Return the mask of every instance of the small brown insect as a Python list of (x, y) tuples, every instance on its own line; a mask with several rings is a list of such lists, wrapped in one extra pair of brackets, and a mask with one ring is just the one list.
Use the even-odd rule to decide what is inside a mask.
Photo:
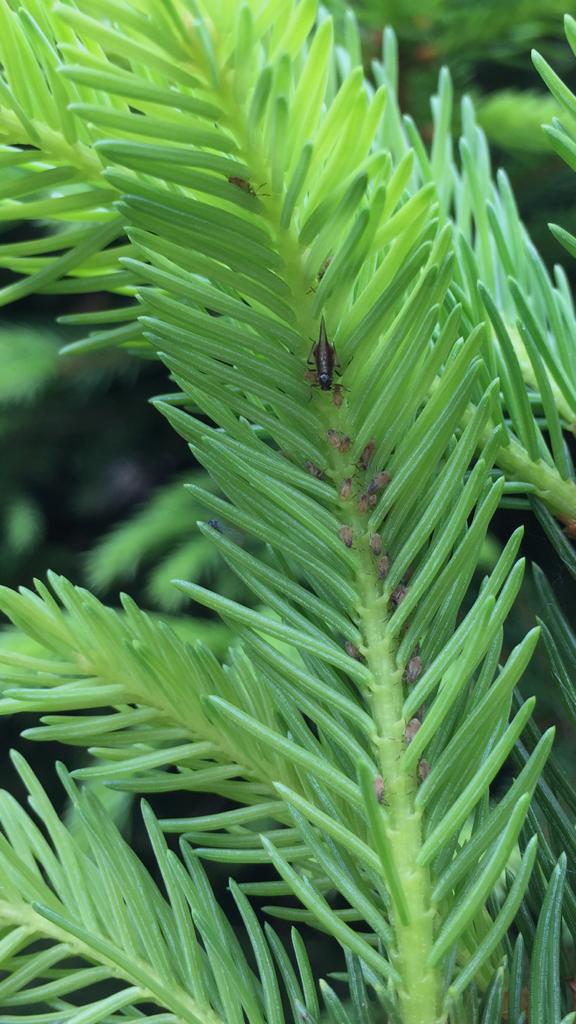
[(367, 489), (369, 495), (375, 495), (385, 489), (389, 483), (391, 478), (389, 473), (385, 472), (381, 472), (376, 474), (374, 478), (370, 482)]
[(391, 596), (391, 601), (394, 606), (398, 607), (405, 598), (408, 592), (408, 588), (405, 584), (400, 584), (393, 592)]
[(360, 469), (366, 470), (371, 460), (375, 450), (375, 440), (370, 440), (363, 450), (357, 464)]
[(352, 642), (346, 641), (344, 646), (347, 654), (352, 658), (357, 661), (361, 661), (363, 660), (359, 650)]
[(307, 472), (314, 477), (318, 479), (322, 479), (324, 475), (323, 470), (321, 469), (308, 459), (304, 465)]
[(372, 494), (368, 496), (368, 504), (369, 508), (373, 508), (376, 506), (377, 502), (377, 496), (376, 494)]
[(372, 534), (369, 539), (369, 543), (372, 554), (377, 557), (381, 554), (382, 548), (382, 540), (379, 534)]
[[(521, 1019), (527, 1022), (529, 1019), (529, 988), (525, 984), (521, 991), (521, 1009), (522, 1011), (521, 1018), (515, 1017), (515, 1021)], [(509, 1000), (508, 993), (504, 993), (502, 1019), (506, 1024), (510, 1021), (509, 1009)], [(576, 1009), (576, 987), (573, 980), (566, 982), (572, 991), (573, 1009)]]
[(563, 532), (571, 539), (576, 539), (576, 520), (569, 520), (564, 527)]
[(342, 406), (344, 395), (344, 388), (341, 384), (337, 384), (333, 386), (332, 395), (334, 404), (338, 409)]
[(358, 512), (361, 514), (366, 514), (368, 507), (368, 501), (367, 494), (363, 492), (360, 496), (358, 500)]
[(324, 261), (318, 272), (317, 277), (319, 282), (322, 280), (330, 265), (332, 261), (332, 257), (328, 256)]
[(384, 800), (384, 781), (382, 775), (376, 775), (374, 779), (374, 790), (376, 798), (379, 804), (382, 804)]
[(422, 724), (419, 719), (415, 717), (410, 720), (407, 724), (404, 733), (406, 743), (407, 747), (412, 741), (414, 737), (420, 728)]
[(378, 576), (380, 580), (384, 580), (387, 576), (390, 568), (390, 560), (388, 555), (383, 555), (378, 561), (377, 566), (378, 572)]
[(405, 673), (405, 679), (408, 684), (414, 684), (422, 673), (423, 665), (421, 657), (417, 654), (414, 654), (409, 661)]
[(430, 773), (431, 769), (429, 762), (425, 759), (420, 759), (418, 766), (418, 778), (422, 783), (427, 778)]
[(256, 190), (249, 181), (238, 176), (228, 176), (228, 182), (246, 193), (256, 197), (260, 195), (265, 195), (266, 193), (259, 192), (261, 188), (265, 187), (265, 183), (257, 188)]
[(345, 525), (340, 528), (339, 533), (340, 538), (347, 548), (351, 548), (353, 543), (353, 532), (350, 526)]
[(349, 451), (351, 444), (351, 439), (347, 436), (342, 436), (339, 444), (338, 449), (341, 454), (345, 454)]
[(350, 496), (352, 489), (352, 478), (346, 478), (343, 482), (340, 489), (339, 495), (341, 500), (346, 501)]
[(328, 442), (331, 446), (335, 448), (339, 448), (342, 439), (342, 435), (336, 430), (332, 428), (327, 430), (327, 438)]

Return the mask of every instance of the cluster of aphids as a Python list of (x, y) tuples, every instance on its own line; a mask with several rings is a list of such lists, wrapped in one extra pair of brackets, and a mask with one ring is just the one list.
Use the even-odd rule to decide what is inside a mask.
[[(422, 673), (423, 669), (423, 665), (418, 646), (412, 654), (404, 673), (404, 680), (407, 685), (412, 685), (418, 680)], [(417, 711), (416, 716), (411, 719), (407, 724), (405, 728), (404, 735), (406, 746), (410, 745), (421, 726), (425, 708), (424, 706)], [(430, 763), (423, 758), (419, 760), (417, 772), (419, 781), (422, 782), (426, 779), (430, 771)]]
[[(339, 407), (342, 403), (342, 388), (334, 383), (334, 376), (339, 370), (335, 347), (328, 339), (325, 322), (322, 317), (318, 340), (313, 346), (308, 363), (307, 379), (316, 387), (325, 392), (332, 392), (335, 405)], [(354, 495), (359, 513), (363, 516), (376, 506), (380, 494), (390, 483), (390, 474), (383, 469), (374, 474), (359, 495)], [(368, 538), (370, 551), (375, 560), (378, 578), (383, 581), (387, 577), (390, 567), (389, 555), (383, 553), (382, 536), (378, 533), (371, 533)], [(408, 685), (413, 685), (423, 673), (423, 662), (417, 647), (413, 652), (404, 672), (404, 682)], [(352, 443), (351, 437), (331, 427), (327, 432), (328, 443), (341, 455), (346, 455), (350, 450)], [(356, 469), (364, 475), (368, 472), (376, 447), (374, 440), (369, 440), (356, 463)], [(407, 747), (421, 727), (421, 711), (405, 725), (404, 739)], [(397, 608), (408, 594), (408, 581), (407, 576), (394, 590), (390, 597), (392, 608)], [(354, 488), (353, 477), (349, 475), (341, 484), (339, 495), (341, 501), (348, 501), (353, 495)], [(354, 536), (352, 526), (344, 525), (339, 528), (339, 537), (347, 548), (353, 548)], [(385, 802), (385, 785), (381, 775), (377, 775), (374, 781), (375, 796), (379, 803)], [(430, 771), (430, 764), (424, 759), (420, 759), (417, 771), (418, 780), (423, 783)], [(363, 661), (362, 655), (354, 643), (348, 640), (344, 644), (347, 654), (356, 660)], [(306, 462), (306, 470), (314, 476), (322, 477), (322, 471), (311, 462)]]
[[(369, 481), (365, 488), (360, 493), (355, 495), (358, 511), (363, 516), (376, 506), (380, 494), (388, 485), (390, 481), (390, 474), (385, 471), (378, 471)], [(382, 538), (377, 532), (369, 535), (369, 549), (376, 560), (378, 577), (382, 580), (388, 575), (390, 564), (389, 558), (382, 550)], [(327, 439), (330, 445), (341, 453), (345, 453), (350, 449), (351, 439), (330, 428), (327, 433)], [(356, 465), (357, 470), (366, 474), (375, 451), (375, 442), (371, 439), (362, 451)], [(339, 494), (341, 501), (348, 501), (353, 494), (354, 477), (350, 476), (343, 480)], [(352, 526), (341, 526), (339, 533), (340, 538), (347, 548), (352, 548), (354, 541)], [(392, 602), (399, 603), (396, 590), (392, 596)]]
[[(333, 385), (333, 373), (337, 365), (335, 349), (327, 339), (324, 321), (322, 319), (319, 340), (311, 352), (315, 365), (315, 384), (323, 390), (329, 390)], [(390, 483), (390, 473), (381, 469), (372, 476), (359, 495), (354, 495), (359, 513), (363, 516), (376, 506), (380, 494)], [(385, 580), (390, 570), (390, 557), (383, 551), (382, 536), (378, 533), (371, 533), (368, 538), (370, 551), (375, 560), (377, 575), (380, 580)], [(423, 673), (423, 662), (417, 647), (408, 661), (404, 674), (404, 680), (407, 685), (413, 685)], [(352, 438), (331, 427), (327, 432), (328, 443), (341, 455), (347, 455), (352, 445)], [(375, 441), (371, 440), (364, 446), (355, 466), (363, 475), (368, 473), (376, 448)], [(392, 607), (397, 608), (408, 594), (408, 581), (407, 576), (394, 590), (390, 597)], [(339, 495), (341, 501), (348, 501), (353, 495), (354, 487), (353, 476), (348, 476), (341, 484)], [(348, 549), (354, 546), (354, 533), (351, 525), (344, 525), (339, 528), (339, 538)], [(405, 741), (408, 746), (421, 724), (420, 718), (415, 717), (406, 726)], [(357, 660), (362, 660), (362, 654), (351, 641), (346, 641), (345, 648), (349, 656)], [(420, 782), (425, 779), (430, 769), (427, 761), (421, 760), (417, 769)], [(307, 464), (308, 471), (316, 475), (314, 465)]]

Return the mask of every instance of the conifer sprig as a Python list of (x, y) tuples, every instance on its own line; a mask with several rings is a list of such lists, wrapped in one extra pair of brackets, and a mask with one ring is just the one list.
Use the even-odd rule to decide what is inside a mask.
[[(513, 859), (521, 834), (531, 832), (529, 806), (551, 746), (552, 732), (539, 739), (501, 800), (491, 799), (490, 784), (528, 727), (533, 698), (512, 709), (512, 694), (537, 642), (532, 630), (502, 664), (503, 625), (522, 581), (521, 530), (511, 537), (494, 568), (475, 588), (482, 539), (503, 496), (534, 493), (570, 522), (575, 493), (561, 431), (560, 407), (573, 409), (556, 373), (561, 339), (546, 363), (540, 345), (555, 306), (561, 327), (569, 319), (537, 267), (528, 282), (544, 291), (533, 333), (518, 328), (534, 371), (529, 394), (507, 317), (513, 282), (501, 309), (495, 304), (507, 252), (481, 204), (488, 173), (484, 145), (469, 113), (462, 146), (462, 174), (449, 157), (449, 86), (444, 75), (430, 158), (397, 115), (391, 42), (376, 91), (366, 84), (352, 45), (336, 48), (330, 18), (317, 18), (316, 3), (84, 0), (54, 5), (0, 3), (5, 29), (6, 163), (24, 198), (9, 198), (6, 216), (52, 220), (53, 235), (32, 242), (42, 261), (54, 244), (63, 220), (77, 220), (64, 255), (40, 264), (33, 257), (6, 300), (39, 288), (103, 288), (138, 299), (121, 312), (123, 327), (96, 332), (78, 346), (143, 345), (160, 357), (179, 391), (156, 402), (211, 477), (211, 489), (192, 485), (194, 500), (213, 518), (199, 526), (252, 596), (252, 604), (182, 579), (177, 586), (192, 601), (216, 611), (236, 639), (224, 668), (201, 644), (189, 645), (126, 600), (123, 615), (57, 577), (36, 593), (2, 591), (0, 607), (41, 646), (39, 656), (5, 653), (2, 712), (31, 711), (42, 716), (30, 736), (86, 745), (96, 763), (74, 774), (129, 791), (212, 791), (230, 800), (230, 809), (207, 817), (184, 813), (159, 825), (144, 812), (171, 906), (167, 906), (114, 830), (103, 827), (99, 846), (79, 858), (32, 781), (34, 805), (58, 846), (57, 859), (40, 839), (38, 860), (6, 818), (3, 876), (17, 880), (3, 908), (10, 992), (20, 987), (19, 942), (47, 938), (50, 954), (31, 954), (27, 979), (44, 982), (63, 943), (131, 986), (94, 1009), (95, 1022), (154, 1001), (166, 1011), (162, 1019), (280, 1023), (283, 1018), (275, 962), (295, 1017), (318, 1017), (317, 997), (300, 939), (293, 939), (301, 978), (271, 928), (263, 931), (247, 897), (288, 900), (265, 908), (267, 915), (301, 921), (332, 938), (344, 961), (355, 1014), (369, 984), (388, 1021), (400, 1024), (456, 1023), (485, 992), (489, 1021), (502, 1005), (506, 934), (527, 890), (537, 841), (529, 837), (519, 858)], [(230, 885), (253, 948), (255, 973), (215, 907), (198, 860), (273, 865), (275, 879)], [(132, 958), (129, 964), (103, 933), (102, 912), (88, 894), (79, 926), (69, 919), (97, 862), (112, 918)], [(561, 861), (550, 882), (534, 948), (551, 929), (558, 940), (564, 867)], [(57, 905), (45, 881), (31, 911), (22, 890), (45, 858), (59, 884)], [(89, 843), (103, 814), (68, 783)], [(534, 973), (534, 1004), (549, 1007), (544, 970)], [(324, 986), (325, 1006), (335, 1019), (347, 1019), (334, 993)], [(182, 859), (166, 851), (161, 832), (180, 834)], [(35, 146), (53, 176), (46, 180), (22, 144)], [(43, 114), (32, 107), (46, 60)], [(541, 405), (550, 427), (550, 448), (533, 410)], [(51, 989), (45, 1016), (62, 1009)], [(477, 251), (472, 250), (470, 216), (476, 217)], [(227, 524), (255, 542), (244, 546)]]

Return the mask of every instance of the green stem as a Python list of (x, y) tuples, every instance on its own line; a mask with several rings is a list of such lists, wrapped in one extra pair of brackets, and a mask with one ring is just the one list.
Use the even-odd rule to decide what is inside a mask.
[(433, 945), (433, 911), (430, 901), (431, 886), (428, 869), (418, 866), (417, 859), (422, 843), (421, 812), (415, 807), (416, 777), (401, 770), (401, 760), (405, 745), (404, 732), (406, 724), (402, 714), (403, 696), (402, 672), (396, 666), (382, 613), (381, 601), (374, 585), (373, 574), (364, 566), (359, 566), (363, 579), (361, 619), (366, 642), (366, 661), (373, 674), (372, 709), (376, 731), (375, 745), (384, 785), (384, 796), (387, 812), (386, 829), (409, 912), (408, 924), (395, 920), (397, 946), (395, 965), (402, 979), (399, 995), (403, 1011), (403, 1024), (431, 1024), (438, 1021), (438, 987), (436, 974), (427, 964)]
[[(517, 330), (509, 324), (506, 324), (519, 363), (523, 378), (527, 386), (537, 393), (539, 392), (539, 384), (531, 360)], [(576, 413), (561, 391), (549, 372), (547, 374), (554, 402), (561, 418), (568, 424), (573, 424), (576, 419)]]
[(562, 478), (556, 468), (541, 460), (535, 461), (531, 459), (525, 449), (516, 441), (512, 441), (507, 445), (499, 448), (496, 457), (496, 463), (506, 476), (513, 480), (517, 480), (532, 486), (536, 494), (556, 517), (568, 525), (576, 524), (576, 482)]
[[(563, 478), (556, 467), (552, 466), (540, 459), (536, 461), (530, 457), (525, 448), (517, 441), (511, 439), (507, 444), (503, 444), (496, 451), (494, 462), (510, 482), (517, 482), (529, 485), (530, 493), (534, 493), (547, 507), (552, 514), (561, 521), (576, 530), (576, 482)], [(496, 426), (496, 419), (490, 419), (483, 432), (479, 445), (480, 449), (488, 442)], [(463, 428), (467, 425), (476, 411), (476, 406), (471, 403), (465, 411), (462, 422)], [(432, 385), (432, 391), (437, 386), (438, 378)]]
[[(431, 883), (428, 868), (418, 865), (418, 855), (423, 842), (421, 813), (415, 803), (417, 781), (415, 773), (407, 773), (401, 766), (406, 743), (405, 734), (406, 722), (403, 715), (404, 685), (402, 669), (397, 666), (395, 644), (388, 631), (388, 618), (382, 597), (382, 584), (378, 577), (377, 559), (371, 551), (366, 512), (359, 509), (357, 494), (341, 501), (341, 522), (352, 529), (353, 547), (357, 560), (358, 619), (364, 642), (361, 652), (372, 675), (369, 700), (374, 724), (373, 746), (383, 782), (384, 792), (382, 811), (386, 833), (408, 909), (408, 921), (404, 924), (393, 908), (391, 914), (396, 947), (388, 951), (401, 980), (398, 994), (401, 1007), (403, 1024), (441, 1024), (439, 981), (436, 971), (427, 966), (434, 940), (434, 910), (431, 903)], [(347, 401), (338, 409), (333, 405), (332, 395), (315, 394), (327, 430), (337, 428), (343, 436), (347, 434), (348, 420)], [(360, 489), (364, 473), (327, 444), (332, 477), (337, 488), (347, 477), (352, 477)]]

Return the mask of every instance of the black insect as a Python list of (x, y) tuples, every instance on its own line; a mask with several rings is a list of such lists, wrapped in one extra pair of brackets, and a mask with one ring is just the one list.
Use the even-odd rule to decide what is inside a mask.
[(338, 372), (338, 365), (335, 347), (328, 339), (324, 317), (322, 317), (320, 324), (319, 337), (318, 341), (313, 347), (308, 362), (310, 366), (315, 366), (315, 383), (322, 391), (331, 391), (333, 384), (333, 378), (334, 372)]

